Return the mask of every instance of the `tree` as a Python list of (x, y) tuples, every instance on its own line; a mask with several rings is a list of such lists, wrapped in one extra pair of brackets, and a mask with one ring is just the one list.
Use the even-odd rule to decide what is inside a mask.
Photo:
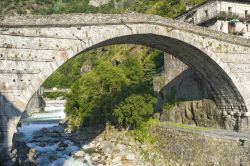
[[(111, 113), (112, 108), (112, 103), (107, 101), (113, 98), (114, 95), (121, 90), (122, 87), (128, 85), (129, 81), (124, 73), (122, 69), (114, 66), (109, 62), (106, 61), (102, 61), (90, 72), (84, 75), (73, 84), (71, 88), (72, 92), (67, 97), (66, 109), (65, 111), (68, 117), (70, 124), (74, 127), (78, 127), (83, 124), (89, 124), (105, 122)], [(98, 121), (95, 120), (98, 119)]]
[(153, 105), (155, 101), (155, 97), (154, 99), (151, 95), (146, 94), (142, 95), (134, 94), (125, 99), (125, 101), (116, 106), (116, 107), (113, 114), (117, 119), (118, 123), (119, 126), (126, 127), (130, 129), (134, 129), (138, 128), (146, 121), (152, 116), (153, 112)]

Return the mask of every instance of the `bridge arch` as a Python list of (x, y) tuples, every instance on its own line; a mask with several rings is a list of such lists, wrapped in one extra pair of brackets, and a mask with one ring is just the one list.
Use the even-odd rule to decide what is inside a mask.
[[(242, 73), (242, 69), (250, 70), (250, 60), (247, 56), (250, 52), (250, 45), (247, 41), (228, 35), (174, 21), (156, 16), (151, 16), (132, 13), (124, 15), (63, 15), (41, 16), (15, 16), (2, 18), (0, 25), (2, 29), (0, 41), (0, 56), (0, 71), (8, 71), (0, 74), (0, 80), (5, 80), (0, 83), (0, 90), (1, 94), (6, 100), (0, 106), (1, 112), (8, 112), (10, 108), (2, 107), (6, 104), (11, 104), (18, 112), (23, 112), (28, 102), (32, 96), (47, 78), (59, 67), (67, 61), (72, 58), (83, 52), (100, 47), (115, 44), (138, 44), (152, 47), (167, 52), (171, 54), (192, 68), (199, 76), (207, 81), (217, 105), (223, 111), (237, 113), (243, 118), (248, 115), (248, 111), (250, 108), (250, 89), (242, 81), (247, 81), (248, 73)], [(5, 131), (5, 137), (0, 140), (2, 147), (11, 147), (14, 130), (10, 128)], [(13, 120), (11, 114), (3, 114), (2, 117), (7, 117), (9, 123), (16, 126), (18, 116)], [(10, 66), (13, 66), (12, 72), (5, 69)], [(242, 62), (240, 62), (234, 57), (239, 56)], [(6, 124), (0, 124), (1, 127)]]

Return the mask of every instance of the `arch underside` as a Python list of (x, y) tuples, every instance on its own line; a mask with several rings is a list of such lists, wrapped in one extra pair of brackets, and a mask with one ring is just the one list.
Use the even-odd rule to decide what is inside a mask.
[(152, 34), (138, 34), (136, 35), (131, 35), (113, 38), (100, 43), (93, 46), (84, 50), (84, 52), (90, 50), (100, 47), (117, 44), (137, 44), (155, 48), (168, 53), (174, 56), (180, 60), (194, 70), (199, 77), (206, 82), (207, 86), (211, 92), (210, 96), (216, 103), (218, 108), (222, 111), (236, 111), (243, 113), (247, 111), (244, 100), (239, 91), (232, 80), (224, 70), (210, 57), (205, 53), (197, 48), (189, 44), (173, 38)]

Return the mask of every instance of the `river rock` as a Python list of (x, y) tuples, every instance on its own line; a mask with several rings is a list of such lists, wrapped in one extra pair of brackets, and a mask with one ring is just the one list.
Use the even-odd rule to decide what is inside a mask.
[(45, 147), (46, 145), (46, 143), (42, 142), (41, 143), (37, 143), (37, 145), (41, 147)]
[(50, 133), (46, 133), (45, 132), (44, 137), (61, 137), (61, 136), (59, 133), (55, 133), (51, 132)]
[(53, 155), (50, 155), (48, 159), (51, 161), (53, 161), (57, 160), (57, 157)]
[(72, 135), (67, 138), (74, 142), (78, 144), (82, 143), (81, 142), (81, 139), (76, 135)]
[(117, 164), (121, 163), (121, 156), (117, 156), (112, 160), (112, 164), (118, 165)]
[(17, 149), (17, 156), (16, 165), (31, 166), (35, 166), (37, 163), (35, 159), (36, 155), (35, 153), (35, 149), (30, 149), (25, 142), (21, 141), (15, 141), (14, 144), (15, 149)]
[(47, 128), (42, 128), (40, 131), (44, 133), (50, 132), (49, 131), (49, 129)]
[(64, 130), (63, 126), (57, 125), (59, 126), (55, 126), (50, 128), (49, 129), (50, 132), (63, 133), (64, 131)]
[(132, 161), (136, 160), (136, 158), (135, 154), (131, 153), (130, 153), (126, 155), (126, 160)]
[(72, 156), (76, 158), (83, 158), (86, 154), (83, 150), (79, 150), (79, 151), (74, 152)]
[(27, 155), (29, 160), (34, 163), (37, 162), (35, 160), (36, 156), (36, 152), (35, 148), (31, 148), (29, 151), (29, 153)]
[(100, 148), (102, 149), (105, 154), (109, 154), (112, 153), (112, 143), (109, 141), (102, 141), (100, 144)]
[(88, 149), (84, 149), (85, 153), (91, 154), (94, 153), (98, 153), (97, 149), (95, 148), (86, 148)]
[(125, 145), (121, 144), (117, 144), (116, 147), (119, 151), (123, 151), (125, 149)]
[(92, 161), (96, 162), (100, 160), (99, 159), (101, 158), (101, 155), (97, 153), (93, 153), (91, 157)]
[(58, 144), (58, 147), (65, 147), (63, 148), (68, 147), (68, 144), (67, 144), (62, 141)]

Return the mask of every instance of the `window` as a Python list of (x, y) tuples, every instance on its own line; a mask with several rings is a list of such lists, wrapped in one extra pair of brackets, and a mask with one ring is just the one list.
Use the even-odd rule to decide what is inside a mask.
[(232, 11), (232, 7), (228, 7), (228, 13), (230, 13), (231, 15)]
[(207, 18), (209, 16), (208, 11), (209, 10), (205, 10), (205, 14)]

